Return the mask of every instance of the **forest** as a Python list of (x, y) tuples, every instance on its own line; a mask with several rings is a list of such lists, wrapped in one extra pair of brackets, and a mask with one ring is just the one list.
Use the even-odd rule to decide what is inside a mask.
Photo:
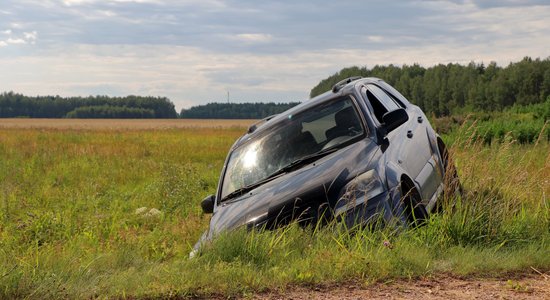
[(313, 97), (331, 89), (334, 84), (341, 80), (351, 76), (374, 77), (380, 78), (396, 88), (408, 99), (419, 106), (428, 114), (433, 114), (437, 117), (484, 111), (488, 112), (497, 111), (516, 105), (523, 106), (545, 102), (550, 95), (550, 57), (545, 59), (526, 57), (522, 60), (502, 67), (493, 62), (486, 66), (482, 63), (476, 63), (472, 62), (467, 65), (453, 63), (436, 65), (428, 68), (423, 67), (417, 64), (398, 66), (393, 65), (383, 66), (376, 65), (372, 68), (354, 66), (345, 68), (323, 80), (311, 90), (310, 96)]
[(12, 92), (5, 92), (0, 95), (0, 118), (26, 117), (31, 118), (177, 118), (177, 113), (173, 104), (167, 97), (151, 97), (135, 96), (117, 97), (101, 96), (73, 97), (65, 98), (58, 96), (41, 96), (31, 97)]
[(298, 102), (284, 103), (275, 103), (272, 102), (268, 103), (211, 103), (204, 105), (195, 106), (188, 109), (183, 109), (180, 114), (180, 118), (207, 119), (260, 119), (272, 115), (280, 113), (298, 104)]

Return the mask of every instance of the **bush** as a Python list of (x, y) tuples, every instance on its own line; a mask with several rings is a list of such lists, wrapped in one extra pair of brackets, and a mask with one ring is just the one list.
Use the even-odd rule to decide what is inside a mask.
[(122, 106), (123, 107), (104, 105), (100, 106), (91, 106), (79, 107), (70, 112), (66, 114), (66, 118), (108, 118), (131, 119), (155, 118), (155, 114), (154, 110), (150, 109), (138, 108)]

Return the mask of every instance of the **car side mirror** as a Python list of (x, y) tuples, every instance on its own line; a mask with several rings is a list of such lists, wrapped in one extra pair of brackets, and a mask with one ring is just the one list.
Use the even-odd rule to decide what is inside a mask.
[(203, 211), (205, 214), (209, 214), (213, 213), (215, 197), (214, 195), (210, 195), (206, 197), (201, 201), (201, 207)]
[(408, 114), (406, 113), (405, 109), (401, 108), (385, 113), (382, 118), (384, 123), (383, 125), (385, 129), (386, 133), (387, 133), (398, 127), (403, 124), (409, 120)]

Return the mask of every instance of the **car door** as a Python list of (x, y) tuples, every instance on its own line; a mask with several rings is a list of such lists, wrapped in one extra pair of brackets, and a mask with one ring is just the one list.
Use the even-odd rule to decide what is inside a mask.
[(421, 189), (420, 193), (423, 199), (429, 199), (435, 191), (436, 186), (431, 184), (433, 180), (434, 169), (433, 165), (428, 162), (432, 154), (425, 125), (427, 121), (423, 117), (416, 114), (415, 110), (409, 109), (394, 96), (380, 87), (369, 83), (364, 91), (377, 120), (381, 125), (383, 113), (401, 108), (405, 108), (409, 116), (409, 120), (407, 122), (388, 134), (389, 146), (389, 152), (387, 156), (391, 159), (396, 159), (395, 163), (405, 170), (409, 176), (418, 183)]

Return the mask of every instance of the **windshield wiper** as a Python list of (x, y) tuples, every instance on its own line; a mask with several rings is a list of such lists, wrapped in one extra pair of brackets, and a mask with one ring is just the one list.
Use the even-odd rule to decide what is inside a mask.
[(221, 202), (223, 202), (227, 200), (236, 196), (240, 196), (245, 193), (265, 183), (274, 179), (283, 173), (278, 171), (261, 180), (257, 182), (240, 188), (230, 193), (229, 194), (222, 198)]
[(334, 152), (340, 148), (335, 147), (331, 147), (303, 157), (294, 161), (282, 168), (276, 171), (265, 178), (255, 183), (245, 186), (234, 191), (222, 198), (221, 202), (225, 201), (236, 196), (240, 196), (245, 193), (256, 188), (257, 187), (278, 177), (283, 174), (287, 173), (298, 166), (308, 163), (328, 154)]
[(286, 166), (275, 172), (274, 174), (285, 173), (297, 167), (310, 162), (317, 160), (317, 159), (335, 151), (339, 149), (340, 148), (335, 147), (331, 147), (305, 156), (295, 160)]

